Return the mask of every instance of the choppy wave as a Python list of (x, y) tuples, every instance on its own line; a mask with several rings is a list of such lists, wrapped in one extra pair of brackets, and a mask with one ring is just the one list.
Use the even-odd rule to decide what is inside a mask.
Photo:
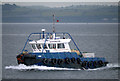
[[(81, 70), (81, 69), (67, 68), (51, 67), (43, 66), (31, 65), (33, 66), (27, 66), (23, 64), (19, 64), (21, 65), (13, 66), (6, 66), (5, 69), (9, 69), (18, 70)], [(108, 64), (106, 65), (108, 66), (94, 69), (86, 69), (86, 71), (87, 71), (91, 70), (89, 71), (94, 70), (92, 71), (97, 70), (102, 70), (109, 69), (113, 69), (118, 68), (116, 69), (120, 68), (120, 66), (117, 64)], [(85, 70), (85, 69), (84, 68), (84, 70)]]

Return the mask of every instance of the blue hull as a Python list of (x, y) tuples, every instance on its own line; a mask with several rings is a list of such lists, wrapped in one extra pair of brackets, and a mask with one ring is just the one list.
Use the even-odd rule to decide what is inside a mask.
[(92, 69), (100, 67), (107, 66), (105, 65), (109, 62), (106, 62), (105, 58), (93, 57), (95, 58), (86, 58), (82, 57), (75, 52), (66, 52), (50, 53), (49, 52), (47, 53), (42, 54), (44, 53), (33, 53), (25, 54), (21, 54), (17, 56), (18, 64), (33, 65), (37, 65), (41, 66), (41, 65), (56, 67), (71, 68), (77, 68), (84, 69), (82, 68), (88, 69), (88, 68)]

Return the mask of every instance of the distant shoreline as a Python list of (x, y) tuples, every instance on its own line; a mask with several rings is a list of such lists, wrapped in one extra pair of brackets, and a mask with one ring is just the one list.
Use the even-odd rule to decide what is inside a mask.
[(61, 23), (117, 23), (119, 22), (118, 11), (118, 6), (112, 6), (114, 5), (109, 6), (105, 5), (107, 6), (95, 5), (90, 5), (92, 6), (86, 5), (87, 6), (79, 5), (66, 7), (56, 8), (51, 8), (40, 6), (41, 7), (36, 6), (32, 7), (28, 6), (30, 7), (24, 7), (13, 4), (14, 5), (10, 4), (6, 4), (2, 5), (2, 22), (5, 23), (51, 23), (52, 21), (52, 15), (55, 14), (55, 19), (60, 21), (58, 22)]

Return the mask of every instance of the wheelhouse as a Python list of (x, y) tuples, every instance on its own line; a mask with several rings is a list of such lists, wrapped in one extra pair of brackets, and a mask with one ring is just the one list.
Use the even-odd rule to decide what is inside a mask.
[(49, 38), (45, 41), (45, 39), (35, 40), (29, 42), (29, 43), (31, 46), (34, 53), (37, 52), (71, 52), (69, 44), (69, 42), (72, 40), (68, 38), (68, 39), (63, 38), (65, 39), (60, 39), (58, 36), (56, 40), (56, 38), (51, 38), (53, 39)]
[[(46, 32), (45, 33), (45, 29), (42, 29), (42, 33), (32, 33), (29, 35), (27, 40), (21, 53), (22, 54), (26, 48), (27, 44), (29, 43), (32, 49), (32, 52), (35, 53), (47, 53), (48, 55), (48, 51), (50, 53), (54, 53), (58, 54), (58, 53), (62, 52), (66, 53), (65, 52), (69, 53), (67, 52), (76, 52), (77, 54), (82, 56), (82, 53), (81, 52), (74, 41), (72, 37), (69, 33), (65, 32), (52, 32), (54, 33), (48, 32), (50, 33)], [(71, 41), (72, 39), (72, 41), (77, 49), (78, 50), (71, 50), (69, 45)], [(35, 35), (36, 37), (36, 34), (39, 38), (40, 39), (35, 39), (31, 37)]]

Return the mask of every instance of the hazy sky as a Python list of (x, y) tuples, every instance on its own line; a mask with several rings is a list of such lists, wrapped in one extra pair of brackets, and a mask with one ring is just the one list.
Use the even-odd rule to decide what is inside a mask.
[[(9, 4), (16, 4), (22, 6), (36, 6), (40, 5), (41, 6), (54, 7), (62, 7), (74, 5), (116, 5), (119, 3), (115, 2), (12, 2)], [(8, 3), (7, 1), (6, 3)], [(3, 4), (4, 4), (4, 3), (3, 2)]]

